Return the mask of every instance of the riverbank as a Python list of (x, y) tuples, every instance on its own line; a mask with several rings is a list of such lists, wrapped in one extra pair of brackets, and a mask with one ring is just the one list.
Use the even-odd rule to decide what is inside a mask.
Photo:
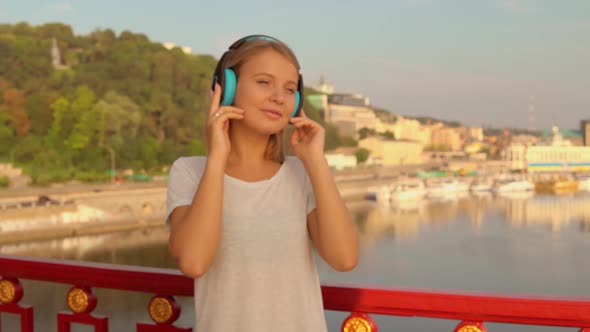
[[(104, 220), (91, 220), (86, 222), (64, 223), (40, 223), (26, 229), (9, 231), (0, 231), (0, 245), (6, 244), (19, 243), (67, 238), (92, 235), (114, 233), (153, 228), (162, 227), (166, 226), (163, 215), (158, 216), (152, 216), (129, 218), (120, 218)], [(351, 212), (356, 211), (367, 207), (371, 202), (359, 200), (346, 201)], [(0, 222), (0, 230), (2, 225)]]

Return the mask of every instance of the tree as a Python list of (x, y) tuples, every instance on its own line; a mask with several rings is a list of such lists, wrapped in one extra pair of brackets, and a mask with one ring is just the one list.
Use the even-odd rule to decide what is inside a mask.
[(60, 148), (64, 139), (68, 135), (71, 128), (72, 124), (68, 123), (69, 117), (69, 111), (70, 105), (69, 101), (65, 98), (61, 97), (54, 102), (51, 106), (51, 108), (54, 112), (53, 115), (54, 115), (52, 124), (49, 131), (47, 138), (51, 145), (55, 148)]
[(10, 147), (13, 145), (13, 137), (14, 139), (13, 131), (10, 125), (10, 117), (7, 113), (6, 108), (0, 105), (0, 142), (3, 142), (0, 145), (0, 154), (8, 155), (11, 151)]
[(375, 134), (375, 130), (374, 129), (370, 129), (366, 127), (362, 127), (364, 128), (359, 129), (358, 134), (359, 132), (359, 137), (360, 139), (364, 139), (370, 136)]
[(363, 163), (367, 160), (370, 155), (370, 151), (364, 148), (360, 148), (355, 152), (356, 160), (357, 158), (357, 163)]
[(395, 137), (394, 133), (388, 130), (382, 133), (380, 133), (381, 136), (386, 139), (394, 140), (395, 138)]
[(31, 122), (29, 118), (28, 114), (24, 106), (26, 102), (25, 98), (19, 90), (12, 88), (4, 90), (3, 97), (3, 104), (10, 113), (11, 117), (11, 123), (14, 130), (17, 136), (24, 136), (30, 131), (31, 127)]
[(75, 99), (72, 101), (70, 111), (73, 117), (77, 119), (71, 132), (66, 141), (67, 147), (74, 150), (80, 150), (88, 146), (90, 142), (97, 138), (101, 130), (101, 115), (94, 107), (96, 99), (94, 92), (86, 86), (82, 86), (77, 89)]
[(95, 106), (95, 112), (100, 115), (99, 126), (100, 131), (99, 138), (99, 144), (105, 143), (114, 147), (119, 148), (127, 141), (136, 140), (140, 129), (141, 119), (142, 115), (138, 105), (128, 98), (110, 90)]

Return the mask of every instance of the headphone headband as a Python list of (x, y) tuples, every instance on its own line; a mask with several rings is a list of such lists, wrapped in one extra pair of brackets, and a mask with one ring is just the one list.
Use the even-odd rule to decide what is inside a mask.
[(269, 41), (274, 42), (281, 43), (279, 40), (273, 37), (265, 35), (250, 35), (242, 38), (234, 42), (229, 48), (231, 50), (239, 48), (241, 45), (249, 41), (256, 39), (260, 39)]

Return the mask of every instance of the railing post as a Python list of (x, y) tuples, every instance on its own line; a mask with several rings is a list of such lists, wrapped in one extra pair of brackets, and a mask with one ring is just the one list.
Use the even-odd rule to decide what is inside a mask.
[(192, 332), (192, 328), (184, 328), (176, 327), (172, 325), (178, 318), (181, 312), (181, 308), (172, 296), (167, 296), (155, 295), (150, 301), (148, 305), (148, 309), (150, 317), (156, 324), (137, 323), (136, 328), (138, 332)]
[(16, 314), (20, 316), (21, 332), (33, 332), (34, 323), (33, 314), (33, 308), (30, 306), (22, 306), (17, 303), (22, 299), (24, 292), (23, 288), (18, 279), (14, 278), (2, 278), (0, 281), (0, 313), (5, 312)]
[(58, 313), (58, 332), (71, 332), (71, 322), (87, 325), (91, 325), (95, 327), (95, 332), (108, 332), (108, 317), (97, 317), (90, 314), (95, 309), (97, 302), (96, 296), (95, 296), (90, 287), (72, 287), (67, 295), (67, 302), (68, 306), (73, 313), (62, 312)]

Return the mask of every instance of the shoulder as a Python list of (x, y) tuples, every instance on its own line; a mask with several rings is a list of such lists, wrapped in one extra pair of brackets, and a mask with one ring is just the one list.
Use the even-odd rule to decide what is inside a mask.
[(295, 175), (299, 180), (305, 180), (307, 176), (307, 172), (301, 160), (295, 156), (287, 156), (284, 161), (285, 165), (285, 166), (291, 175)]
[(294, 156), (286, 156), (284, 162), (287, 167), (294, 170), (301, 171), (306, 171), (302, 162), (298, 157)]
[(197, 167), (203, 167), (206, 163), (207, 158), (204, 156), (184, 156), (180, 157), (174, 161), (172, 167), (176, 167), (177, 168), (182, 167), (189, 168), (193, 169)]
[(205, 167), (207, 159), (205, 156), (184, 156), (175, 160), (172, 165), (170, 171), (171, 174), (178, 173), (187, 175), (192, 177), (197, 176), (198, 178), (203, 171)]

